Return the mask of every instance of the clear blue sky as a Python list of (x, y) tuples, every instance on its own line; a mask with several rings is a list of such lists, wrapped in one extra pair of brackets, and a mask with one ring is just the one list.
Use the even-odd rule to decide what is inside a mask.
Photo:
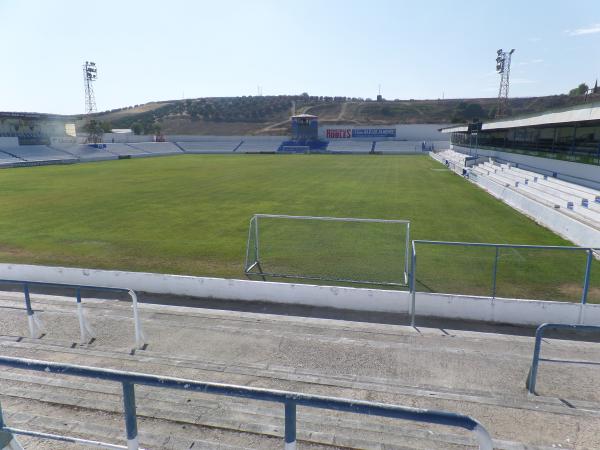
[(61, 113), (83, 113), (84, 102), (81, 64), (86, 60), (95, 60), (100, 70), (95, 92), (99, 111), (156, 100), (210, 96), (256, 95), (259, 84), (264, 94), (298, 94), (376, 97), (379, 83), (385, 98), (444, 98), (496, 96), (499, 79), (494, 70), (496, 48), (515, 48), (510, 96), (525, 96), (564, 93), (581, 82), (593, 83), (600, 74), (600, 3), (596, 0), (583, 1), (533, 0), (503, 1), (459, 0), (280, 1), (179, 1), (0, 0), (0, 41), (3, 45), (0, 69), (0, 111), (31, 111)]

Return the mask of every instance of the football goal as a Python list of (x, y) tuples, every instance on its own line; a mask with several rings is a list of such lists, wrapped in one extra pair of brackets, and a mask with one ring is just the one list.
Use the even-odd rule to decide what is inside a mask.
[(244, 269), (245, 274), (252, 279), (284, 278), (386, 286), (404, 286), (408, 285), (410, 232), (410, 222), (406, 220), (395, 220), (255, 214), (250, 220)]

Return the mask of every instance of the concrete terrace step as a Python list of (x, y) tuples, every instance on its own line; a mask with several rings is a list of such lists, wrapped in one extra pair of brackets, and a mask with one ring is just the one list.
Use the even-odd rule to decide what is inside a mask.
[[(299, 437), (300, 441), (330, 445), (334, 444), (348, 448), (403, 448), (443, 448), (447, 449), (464, 448), (473, 444), (471, 437), (433, 431), (430, 427), (410, 428), (391, 423), (385, 425), (367, 422), (359, 417), (351, 419), (311, 414), (305, 408), (299, 410)], [(223, 406), (215, 406), (216, 402), (209, 402), (205, 405), (197, 399), (184, 398), (171, 404), (159, 401), (163, 396), (157, 392), (153, 396), (140, 394), (138, 389), (138, 410), (142, 440), (148, 445), (148, 438), (144, 432), (144, 420), (155, 419), (228, 431), (278, 437), (282, 433), (281, 409), (231, 403)], [(63, 394), (62, 389), (50, 383), (39, 388), (32, 387), (33, 377), (22, 378), (15, 374), (23, 388), (19, 388), (6, 383), (6, 376), (2, 383), (3, 399), (14, 397), (22, 401), (28, 399), (49, 404), (75, 408), (79, 411), (86, 411), (87, 416), (95, 416), (94, 411), (114, 414), (113, 423), (119, 419), (120, 398), (115, 387), (102, 390), (94, 383), (94, 388), (102, 393), (101, 398), (90, 397), (90, 392), (81, 390), (82, 386), (73, 386), (77, 391), (73, 394)], [(495, 440), (495, 449), (551, 448), (548, 446), (526, 446), (513, 442)], [(97, 438), (76, 427), (54, 427), (53, 432), (75, 434), (89, 438)], [(118, 428), (109, 434), (116, 439), (123, 434)], [(39, 423), (31, 422), (29, 428), (35, 427), (39, 432)], [(59, 383), (64, 389), (70, 383)], [(67, 420), (73, 414), (67, 412)], [(19, 423), (9, 422), (14, 427)], [(169, 434), (171, 443), (174, 436)], [(43, 388), (51, 386), (51, 391)], [(181, 446), (173, 448), (189, 448)], [(254, 448), (267, 448), (262, 446)], [(173, 400), (178, 400), (176, 395)]]
[[(335, 375), (352, 373), (353, 377), (366, 376), (401, 378), (423, 386), (427, 385), (490, 392), (522, 394), (521, 378), (525, 376), (530, 363), (533, 344), (532, 338), (460, 331), (449, 332), (436, 329), (415, 329), (405, 326), (371, 324), (319, 319), (292, 318), (259, 314), (197, 310), (172, 307), (165, 314), (162, 306), (142, 305), (141, 314), (146, 331), (152, 338), (145, 354), (172, 355), (184, 359), (191, 354), (205, 361), (213, 359), (228, 364), (252, 363), (258, 371), (281, 366), (287, 369), (314, 370)], [(121, 303), (113, 301), (109, 308), (96, 305), (87, 305), (87, 312), (100, 336), (90, 348), (100, 348), (109, 344), (111, 350), (129, 351), (131, 343), (131, 311), (129, 307), (115, 306)], [(513, 362), (513, 367), (521, 369), (521, 374), (511, 375), (505, 383), (506, 373), (492, 378), (490, 383), (462, 374), (457, 378), (450, 376), (448, 362), (441, 368), (420, 357), (424, 353), (438, 360), (447, 354), (454, 360), (463, 359), (462, 364), (473, 361), (473, 369), (481, 362), (495, 362), (502, 365)], [(320, 359), (304, 353), (287, 354), (284, 350), (295, 346), (297, 341), (299, 346), (323, 347), (323, 351), (338, 350), (334, 356), (344, 356), (346, 351), (380, 353), (382, 357), (370, 362), (381, 366), (352, 367), (352, 359), (340, 358)], [(572, 359), (575, 353), (582, 360), (598, 360), (598, 344), (566, 341), (556, 341), (555, 345), (544, 347), (544, 354), (559, 359)], [(73, 306), (67, 305), (63, 311), (57, 302), (50, 302), (42, 314), (47, 324), (69, 326), (72, 340), (60, 339), (61, 346), (73, 345), (79, 338)], [(21, 337), (26, 329), (24, 311), (14, 310), (6, 311), (4, 329), (9, 324), (16, 324), (19, 320), (24, 324), (10, 334)], [(429, 365), (429, 382), (425, 384), (418, 374), (404, 368), (407, 358), (414, 368), (422, 364)], [(255, 356), (243, 353), (250, 338), (268, 346), (265, 356), (259, 349), (254, 349)], [(173, 345), (178, 339), (189, 347), (185, 350), (174, 350)], [(111, 327), (113, 339), (106, 339), (101, 335), (106, 333), (102, 326)], [(49, 335), (39, 342), (51, 342), (50, 337), (64, 334), (49, 331)], [(600, 396), (591, 391), (582, 397), (600, 400)], [(167, 342), (160, 338), (167, 329), (173, 334)], [(226, 343), (217, 349), (213, 348), (214, 343)], [(442, 374), (437, 373), (433, 368), (443, 370)], [(203, 336), (203, 340), (195, 342), (199, 336)], [(470, 383), (462, 383), (466, 377)], [(99, 316), (102, 320), (94, 323)]]
[(94, 364), (96, 358), (109, 363), (111, 367), (120, 367), (124, 363), (129, 363), (128, 369), (139, 370), (139, 366), (158, 368), (163, 368), (162, 373), (171, 373), (177, 370), (183, 371), (189, 369), (204, 377), (216, 378), (220, 381), (226, 381), (233, 377), (239, 378), (239, 383), (290, 389), (300, 386), (303, 390), (311, 389), (321, 394), (333, 395), (341, 389), (345, 391), (370, 391), (369, 396), (381, 394), (396, 394), (405, 397), (420, 397), (431, 400), (455, 401), (526, 410), (579, 416), (600, 417), (600, 404), (581, 400), (569, 400), (570, 407), (566, 410), (564, 402), (557, 398), (540, 396), (527, 398), (505, 395), (495, 396), (485, 392), (403, 385), (394, 380), (370, 377), (327, 376), (311, 371), (296, 370), (290, 367), (263, 368), (256, 365), (234, 365), (163, 355), (159, 357), (147, 351), (141, 351), (132, 356), (126, 353), (118, 354), (97, 350), (67, 348), (61, 349), (54, 345), (45, 345), (27, 342), (23, 339), (18, 345), (2, 340), (0, 346), (5, 354), (16, 348), (22, 353), (25, 347), (31, 350), (33, 358), (41, 358), (40, 354), (55, 360), (91, 360)]
[[(281, 438), (283, 431), (283, 408), (259, 402), (248, 403), (231, 399), (222, 399), (218, 401), (191, 393), (187, 395), (167, 395), (156, 390), (152, 392), (139, 387), (137, 401), (138, 417), (236, 432), (253, 434), (266, 437)], [(432, 432), (429, 428), (419, 429), (389, 425), (364, 420), (360, 417), (343, 417), (326, 412), (313, 412), (306, 408), (298, 408), (298, 438), (302, 441), (323, 445), (341, 445), (352, 448), (377, 448), (383, 443), (401, 447), (409, 444), (408, 448), (424, 448), (437, 442), (436, 448), (462, 448), (475, 442), (468, 436), (464, 436)], [(121, 411), (121, 399), (119, 390), (107, 387), (105, 391), (78, 388), (77, 384), (54, 387), (50, 393), (44, 383), (37, 387), (28, 379), (24, 382), (8, 383), (3, 381), (2, 388), (6, 396), (36, 400), (54, 404), (112, 413), (118, 416)], [(423, 447), (423, 439), (430, 442)], [(143, 427), (139, 426), (143, 437)], [(13, 386), (20, 383), (23, 387)]]
[[(600, 428), (598, 383), (600, 379), (600, 368), (591, 364), (579, 366), (542, 363), (538, 382), (540, 397), (528, 397), (523, 384), (530, 364), (533, 339), (528, 337), (386, 325), (141, 304), (140, 311), (149, 342), (147, 350), (131, 353), (131, 306), (125, 302), (84, 300), (88, 317), (100, 335), (92, 345), (72, 347), (78, 338), (74, 299), (35, 295), (34, 304), (46, 324), (49, 334), (39, 341), (23, 338), (26, 325), (20, 293), (1, 294), (0, 330), (6, 335), (0, 339), (3, 354), (197, 379), (379, 401), (465, 413), (479, 419), (506, 448), (560, 445), (569, 449), (569, 441), (576, 448), (598, 448), (599, 442), (594, 430)], [(450, 444), (464, 446), (468, 436), (454, 435), (448, 428), (436, 429), (400, 422), (390, 425), (383, 421), (362, 416), (340, 418), (314, 410), (309, 413), (299, 412), (299, 423), (309, 424), (309, 431), (324, 434), (316, 442), (332, 444), (332, 436), (347, 435), (363, 448), (375, 448), (382, 442), (369, 432), (383, 426), (384, 441), (399, 444), (409, 439), (422, 440), (416, 431), (434, 431), (437, 440), (411, 444), (408, 448), (447, 448)], [(279, 406), (237, 401), (223, 397), (214, 397), (202, 405), (208, 407), (216, 401), (227, 414), (218, 418), (223, 429), (236, 431), (230, 417), (237, 417), (238, 428), (252, 433), (252, 426), (265, 423), (279, 430), (282, 412)], [(64, 388), (56, 385), (52, 377), (18, 379), (6, 372), (0, 379), (0, 386), (13, 389), (14, 399), (34, 393), (39, 397), (63, 388), (64, 403), (75, 396), (67, 391), (82, 392), (88, 410), (103, 393), (94, 383), (86, 387), (85, 380), (69, 378)], [(546, 339), (542, 356), (555, 358), (600, 361), (599, 344)], [(199, 415), (181, 413), (180, 402), (160, 402), (165, 421), (169, 421), (169, 414), (188, 422)], [(117, 394), (109, 394), (109, 405), (118, 406)], [(219, 427), (218, 423), (210, 422), (198, 426)], [(149, 401), (158, 403), (161, 399), (150, 396)], [(364, 423), (363, 429), (352, 421)], [(40, 374), (19, 372), (29, 376)]]
[[(402, 422), (389, 420), (384, 423), (380, 420), (349, 414), (344, 415), (307, 408), (299, 408), (299, 440), (327, 445), (341, 445), (352, 448), (379, 448), (382, 443), (386, 444), (385, 448), (432, 448), (463, 448), (474, 444), (473, 437), (432, 430), (431, 426), (410, 427), (402, 426)], [(141, 418), (151, 418), (275, 437), (282, 435), (282, 408), (261, 402), (250, 402), (234, 399), (219, 402), (218, 397), (173, 391), (167, 395), (155, 389), (139, 388), (137, 392), (138, 414)], [(1, 383), (3, 395), (23, 399), (29, 399), (91, 410), (97, 410), (119, 414), (121, 401), (119, 385), (112, 384), (24, 374), (15, 372), (3, 373)], [(524, 447), (519, 443), (496, 440), (495, 448), (511, 450)]]
[[(7, 405), (13, 410), (23, 406), (36, 411), (36, 413), (20, 412), (4, 412), (7, 423), (16, 428), (102, 441), (115, 444), (126, 445), (122, 414), (92, 411), (87, 411), (82, 408), (73, 408), (71, 412), (55, 404), (26, 399), (16, 399), (3, 397), (3, 406)], [(158, 420), (139, 417), (139, 425), (145, 429), (139, 434), (142, 447), (155, 449), (176, 450), (190, 449), (213, 450), (250, 450), (258, 447), (247, 447), (244, 443), (260, 444), (260, 448), (280, 449), (279, 440), (272, 438), (260, 439), (256, 436), (243, 433), (227, 433), (217, 429), (197, 428), (193, 426), (176, 423), (164, 423)], [(19, 436), (18, 440), (27, 449), (55, 450), (93, 448), (53, 441)], [(315, 449), (323, 447), (310, 446)]]
[[(354, 429), (358, 430), (356, 421), (347, 424), (351, 428), (346, 430), (340, 429), (340, 422), (328, 423), (320, 416), (316, 423), (305, 420), (306, 413), (302, 412), (301, 427), (310, 426), (311, 431), (322, 425), (331, 426), (348, 439), (346, 446), (354, 448), (378, 448), (378, 442), (382, 440), (388, 444), (397, 441), (406, 443), (408, 438), (421, 440), (429, 437), (428, 442), (436, 441), (437, 445), (425, 448), (451, 448), (448, 444), (465, 445), (468, 441), (465, 437), (455, 436), (445, 433), (433, 433), (429, 428), (425, 431), (403, 429), (402, 434), (398, 437), (398, 426), (393, 426), (394, 434), (381, 436), (382, 427), (373, 426), (356, 436), (351, 436)], [(69, 383), (60, 382), (48, 383), (52, 388), (50, 393), (45, 389), (33, 389), (29, 386), (20, 391), (12, 386), (7, 386), (5, 380), (1, 383), (4, 394), (23, 398), (42, 399), (47, 402), (80, 407), (118, 412), (119, 399), (116, 395), (117, 391), (114, 386), (101, 393), (115, 395), (113, 408), (97, 399), (85, 399), (86, 395), (82, 395), (81, 390), (71, 399), (61, 396), (59, 386), (68, 386)], [(269, 421), (265, 417), (252, 419), (257, 414), (265, 414), (265, 409), (254, 406), (249, 407), (250, 412), (245, 414), (226, 406), (218, 410), (224, 413), (227, 420), (214, 422), (209, 419), (200, 421), (196, 419), (195, 423), (221, 428), (225, 427), (263, 434), (268, 433), (277, 433), (281, 423), (280, 410), (276, 409), (270, 415), (270, 420), (275, 422), (270, 428), (259, 425)], [(179, 405), (185, 402), (174, 403), (172, 410), (159, 409), (153, 400), (151, 409), (144, 411), (143, 405), (138, 412), (142, 415), (147, 414), (156, 418), (163, 417), (181, 422), (189, 422), (195, 415)], [(496, 448), (516, 449), (525, 447), (514, 442), (496, 441)], [(319, 442), (333, 442), (334, 436), (326, 432), (319, 432)], [(377, 437), (379, 441), (369, 441), (364, 437), (368, 434), (380, 433)], [(18, 381), (26, 383), (32, 382), (35, 377), (20, 378), (16, 376)], [(145, 394), (138, 403), (142, 406), (149, 397)], [(409, 448), (423, 448), (413, 442)], [(96, 391), (99, 387), (94, 383), (89, 383)], [(208, 406), (214, 410), (214, 402), (210, 402)], [(336, 438), (335, 442), (340, 443), (340, 439)], [(86, 386), (74, 386), (81, 389)], [(236, 419), (231, 423), (231, 416)], [(385, 448), (396, 448), (396, 446), (389, 447)], [(312, 431), (311, 436), (316, 432)]]
[(537, 182), (569, 193), (572, 193), (584, 198), (588, 198), (592, 201), (598, 196), (600, 196), (600, 191), (593, 189), (574, 183), (569, 182), (549, 176), (545, 179), (543, 174), (522, 169), (506, 164), (499, 165), (506, 171), (514, 173), (527, 178), (530, 180), (537, 178)]
[[(539, 189), (538, 183), (530, 183), (527, 185), (521, 182), (517, 188), (515, 185), (515, 181), (491, 172), (487, 173), (482, 173), (476, 170), (475, 173), (480, 175), (489, 177), (490, 180), (512, 190), (516, 191), (525, 196), (543, 205), (553, 208), (559, 207), (558, 211), (586, 225), (596, 229), (600, 229), (600, 209), (594, 204), (587, 208), (581, 206), (574, 200), (574, 209), (571, 210), (567, 208), (567, 199), (560, 198)], [(488, 172), (484, 168), (483, 172)]]

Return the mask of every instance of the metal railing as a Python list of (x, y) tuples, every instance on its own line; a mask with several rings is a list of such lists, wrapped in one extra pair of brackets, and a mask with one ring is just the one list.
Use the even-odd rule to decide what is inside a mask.
[(294, 450), (296, 443), (296, 406), (303, 406), (321, 409), (355, 413), (456, 427), (472, 431), (477, 436), (480, 450), (493, 450), (492, 440), (488, 432), (477, 420), (465, 415), (441, 411), (421, 409), (380, 403), (298, 393), (276, 390), (197, 381), (184, 379), (58, 363), (10, 357), (0, 357), (0, 366), (89, 378), (122, 383), (123, 403), (127, 441), (127, 447), (108, 443), (18, 429), (7, 426), (0, 412), (0, 429), (4, 434), (0, 433), (0, 443), (4, 437), (6, 443), (18, 434), (96, 446), (101, 448), (139, 450), (135, 395), (135, 385), (190, 391), (280, 403), (284, 404), (285, 424), (285, 450)]
[(459, 162), (448, 160), (444, 161), (441, 162), (452, 171), (457, 174), (462, 176), (466, 168), (466, 167), (463, 162), (463, 165)]
[(43, 333), (43, 328), (41, 322), (36, 315), (31, 303), (29, 286), (35, 286), (56, 287), (60, 288), (75, 289), (77, 308), (77, 314), (79, 322), (81, 343), (85, 343), (90, 339), (95, 337), (94, 333), (83, 312), (83, 308), (81, 290), (96, 290), (114, 292), (122, 292), (126, 293), (131, 297), (134, 323), (135, 346), (138, 348), (143, 348), (145, 344), (145, 337), (141, 326), (138, 308), (138, 302), (136, 292), (130, 289), (88, 285), (77, 285), (61, 283), (20, 280), (0, 279), (0, 284), (13, 284), (22, 285), (28, 322), (30, 337), (34, 339), (40, 338)]
[[(411, 315), (411, 326), (415, 326), (417, 283), (417, 252), (416, 248), (418, 244), (428, 245), (487, 248), (495, 250), (489, 279), (490, 285), (490, 293), (489, 297), (496, 298), (497, 292), (497, 284), (499, 253), (500, 249), (525, 249), (565, 251), (586, 253), (584, 273), (580, 303), (585, 306), (587, 300), (589, 291), (592, 265), (597, 249), (583, 247), (567, 246), (554, 246), (532, 245), (482, 243), (443, 241), (420, 240), (413, 240), (411, 251), (411, 273), (409, 287), (410, 287), (411, 301), (410, 313)], [(453, 292), (456, 294), (462, 294), (459, 292)]]
[[(328, 281), (353, 284), (387, 286), (406, 287), (409, 281), (409, 272), (408, 265), (410, 258), (409, 254), (410, 242), (410, 220), (373, 219), (367, 218), (347, 218), (337, 217), (303, 216), (268, 214), (255, 214), (250, 218), (244, 265), (244, 274), (248, 277), (256, 276), (262, 278), (264, 282), (268, 278), (278, 278), (303, 280)], [(372, 223), (405, 225), (404, 248), (404, 267), (402, 271), (403, 282), (381, 281), (376, 281), (364, 279), (358, 279), (287, 273), (277, 273), (263, 270), (263, 265), (261, 261), (261, 253), (259, 223), (260, 218), (265, 219), (281, 219), (301, 221), (341, 222), (348, 223)]]
[(596, 332), (600, 334), (600, 326), (591, 325), (569, 324), (548, 323), (544, 323), (537, 328), (535, 336), (535, 343), (532, 363), (526, 381), (526, 386), (530, 394), (534, 394), (535, 390), (539, 361), (555, 361), (557, 360), (540, 358), (542, 340), (544, 332), (549, 329), (558, 329), (589, 332)]
[(443, 164), (452, 171), (459, 175), (463, 176), (466, 172), (462, 172), (467, 168), (464, 161), (461, 162), (452, 160), (438, 153), (431, 152), (433, 153), (432, 157), (439, 162)]

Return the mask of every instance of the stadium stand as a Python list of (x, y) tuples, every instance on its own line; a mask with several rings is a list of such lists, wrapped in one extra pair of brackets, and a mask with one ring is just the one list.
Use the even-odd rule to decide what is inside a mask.
[(478, 177), (484, 177), (509, 189), (515, 190), (539, 203), (557, 210), (595, 228), (600, 228), (600, 191), (557, 179), (551, 176), (515, 167), (509, 163), (494, 162), (491, 158), (485, 161), (467, 168), (467, 161), (469, 156), (453, 150), (445, 150), (437, 153), (430, 153), (433, 158), (448, 166), (452, 170), (459, 174), (464, 175), (463, 169), (467, 170), (470, 178), (475, 181)]
[(151, 154), (158, 155), (162, 155), (178, 153), (182, 153), (182, 150), (173, 143), (171, 142), (141, 142), (137, 143), (128, 143), (127, 145), (132, 148)]
[(185, 141), (179, 141), (175, 143), (185, 152), (192, 153), (229, 153), (234, 151), (241, 143), (241, 139), (233, 137), (229, 139), (213, 139), (207, 138), (206, 140), (192, 141), (189, 142)]
[(456, 173), (460, 175), (465, 175), (464, 171), (467, 165), (466, 161), (470, 157), (466, 155), (449, 149), (438, 152), (430, 152), (431, 157), (432, 157), (448, 167), (449, 168)]
[(106, 149), (97, 147), (94, 145), (70, 145), (53, 145), (52, 147), (68, 153), (82, 161), (112, 160), (117, 159), (117, 156), (106, 151)]
[(373, 141), (364, 141), (342, 140), (333, 140), (328, 143), (327, 151), (338, 152), (366, 153), (368, 153), (373, 149)]
[(400, 153), (405, 153), (421, 151), (420, 147), (414, 142), (400, 141), (380, 141), (375, 143), (375, 151), (379, 152)]
[(484, 176), (510, 189), (514, 189), (544, 205), (552, 207), (579, 220), (600, 229), (600, 191), (557, 179), (550, 176), (514, 167), (510, 164), (497, 163), (490, 159), (469, 169), (477, 176)]
[(66, 152), (43, 145), (22, 145), (24, 146), (1, 147), (0, 151), (6, 153), (24, 161), (35, 162), (61, 160), (72, 160), (76, 158)]
[[(188, 153), (272, 153), (278, 151), (283, 141), (282, 136), (176, 136), (177, 141), (163, 142), (141, 142), (129, 143), (121, 142), (103, 143), (98, 146), (67, 143), (54, 143), (50, 145), (19, 145), (16, 139), (11, 144), (1, 143), (0, 150), (6, 155), (1, 157), (0, 164), (7, 165), (17, 162), (21, 162), (84, 161), (115, 159), (122, 157), (139, 157)], [(386, 141), (376, 142), (368, 140), (346, 140), (342, 141), (330, 141), (327, 150), (336, 153), (368, 153), (372, 151), (388, 153), (407, 153), (420, 152), (420, 143), (413, 141)]]
[[(375, 150), (376, 152), (391, 153), (411, 153), (416, 152), (420, 153), (423, 151), (422, 146), (423, 142), (411, 141), (413, 140), (407, 141), (393, 140), (391, 141), (380, 141), (376, 142)], [(432, 141), (426, 143), (427, 147), (432, 147), (434, 151), (448, 147), (449, 143), (446, 141)]]
[(448, 149), (434, 154), (442, 158), (437, 159), (442, 161), (447, 160), (454, 163), (458, 164), (464, 167), (465, 165), (465, 161), (467, 160), (468, 156), (464, 154), (457, 152)]
[[(73, 298), (35, 295), (48, 333), (41, 339), (30, 339), (13, 327), (22, 323), (22, 293), (2, 293), (0, 324), (12, 333), (0, 336), (5, 355), (174, 376), (186, 378), (377, 401), (467, 413), (482, 421), (494, 439), (494, 448), (506, 450), (563, 448), (573, 448), (565, 439), (577, 440), (577, 448), (600, 448), (598, 408), (600, 393), (596, 387), (597, 369), (591, 365), (542, 364), (535, 396), (529, 396), (523, 385), (531, 363), (533, 337), (512, 332), (510, 336), (497, 333), (454, 330), (451, 326), (414, 328), (397, 324), (366, 323), (229, 311), (141, 304), (141, 319), (149, 333), (147, 350), (130, 351), (131, 304), (113, 300), (85, 301), (91, 325), (102, 332), (93, 344), (73, 345), (78, 336), (65, 318), (73, 315)], [(271, 449), (282, 448), (283, 408), (279, 404), (200, 393), (161, 390), (136, 386), (140, 444), (145, 448), (170, 448)], [(123, 443), (122, 390), (117, 384), (99, 380), (3, 368), (0, 372), (3, 413), (8, 426)], [(475, 448), (473, 434), (451, 428), (299, 407), (297, 417), (300, 448), (432, 449), (463, 450)], [(550, 344), (543, 350), (546, 358), (589, 360), (598, 357), (597, 343), (546, 338)]]
[(20, 162), (24, 161), (23, 160), (7, 153), (2, 151), (0, 151), (0, 166), (9, 166), (16, 163)]
[(105, 149), (108, 152), (118, 156), (134, 156), (132, 157), (141, 156), (146, 156), (150, 154), (150, 153), (140, 149), (136, 148), (124, 143), (107, 143), (105, 144), (101, 144), (106, 146)]
[(276, 152), (282, 143), (281, 137), (270, 137), (267, 136), (263, 137), (243, 137), (242, 142), (240, 146), (236, 151), (242, 153)]

